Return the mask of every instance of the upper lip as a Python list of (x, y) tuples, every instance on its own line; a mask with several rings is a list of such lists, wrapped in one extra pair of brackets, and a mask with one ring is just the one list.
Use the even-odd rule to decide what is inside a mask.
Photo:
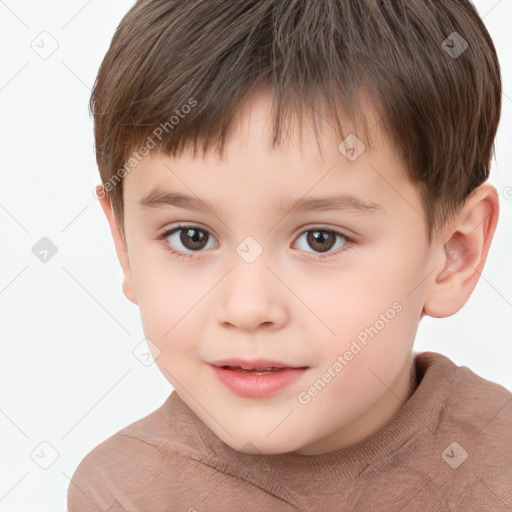
[(305, 366), (300, 366), (277, 361), (270, 360), (264, 359), (258, 359), (250, 361), (237, 358), (233, 358), (231, 359), (227, 359), (217, 360), (210, 363), (211, 364), (218, 367), (227, 366), (236, 366), (247, 369), (270, 368), (268, 367), (283, 368), (305, 368)]

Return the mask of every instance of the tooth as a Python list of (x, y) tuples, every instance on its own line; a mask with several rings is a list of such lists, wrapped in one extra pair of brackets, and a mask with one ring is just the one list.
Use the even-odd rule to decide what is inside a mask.
[(268, 373), (269, 372), (274, 372), (279, 371), (285, 369), (283, 368), (277, 367), (255, 368), (248, 368), (237, 366), (229, 366), (225, 365), (227, 366), (223, 366), (223, 368), (235, 371), (239, 370), (243, 370), (247, 372), (254, 372), (252, 373), (264, 372)]
[(238, 367), (246, 370), (263, 371), (269, 371), (274, 369), (274, 367), (260, 368), (254, 368)]

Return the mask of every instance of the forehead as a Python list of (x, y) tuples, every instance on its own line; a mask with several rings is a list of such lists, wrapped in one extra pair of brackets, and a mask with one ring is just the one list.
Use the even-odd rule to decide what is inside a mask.
[[(275, 117), (272, 102), (273, 98), (267, 88), (259, 88), (241, 105), (233, 119), (228, 145), (229, 149), (243, 150), (248, 153), (252, 148), (257, 148), (275, 156), (306, 158), (310, 161), (332, 156), (336, 151), (340, 143), (350, 134), (355, 135), (369, 147), (366, 135), (383, 138), (378, 129), (377, 115), (369, 103), (363, 99), (358, 99), (365, 108), (359, 115), (355, 114), (353, 120), (344, 114), (342, 109), (336, 112), (341, 121), (343, 134), (337, 132), (334, 111), (319, 99), (316, 105), (311, 105), (303, 100), (299, 111), (288, 108), (280, 123), (280, 139), (273, 144), (273, 132)], [(369, 125), (375, 127), (371, 134), (364, 134), (364, 122), (365, 118)], [(388, 142), (382, 139), (381, 144)]]
[[(406, 174), (392, 146), (380, 129), (371, 109), (365, 113), (371, 132), (371, 149), (359, 123), (356, 127), (347, 120), (343, 125), (344, 133), (349, 136), (344, 142), (326, 117), (318, 116), (316, 136), (310, 118), (304, 117), (300, 126), (296, 118), (292, 120), (279, 145), (272, 145), (272, 125), (271, 96), (258, 90), (241, 107), (233, 121), (224, 159), (211, 149), (204, 155), (193, 156), (191, 150), (186, 150), (177, 157), (170, 158), (154, 151), (140, 161), (133, 171), (124, 176), (125, 199), (143, 206), (156, 203), (167, 194), (167, 200), (172, 194), (182, 206), (188, 201), (183, 196), (188, 196), (200, 208), (199, 201), (211, 201), (222, 207), (222, 200), (235, 196), (249, 200), (262, 192), (268, 202), (277, 201), (278, 208), (297, 203), (302, 196), (302, 207), (307, 199), (328, 195), (333, 192), (352, 197), (344, 203), (357, 209), (355, 198), (360, 198), (360, 206), (363, 202), (377, 210), (379, 205), (390, 201), (397, 193)], [(352, 144), (360, 155), (353, 160), (347, 150)], [(159, 204), (173, 203), (165, 200)]]

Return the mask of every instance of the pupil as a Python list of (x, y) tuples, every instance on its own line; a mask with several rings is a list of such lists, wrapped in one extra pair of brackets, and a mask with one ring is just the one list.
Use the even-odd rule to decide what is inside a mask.
[(335, 239), (333, 232), (323, 231), (313, 231), (308, 234), (308, 242), (311, 247), (316, 250), (321, 252), (325, 252), (329, 250), (334, 245)]
[[(331, 249), (335, 242), (335, 238), (334, 233), (327, 231), (312, 231), (308, 233), (307, 240), (309, 245), (314, 249), (320, 252), (325, 252)], [(197, 249), (201, 249), (205, 244), (209, 235), (205, 235), (203, 231), (198, 229), (188, 229), (186, 230), (182, 230), (180, 238), (182, 243), (188, 248), (192, 250)]]
[[(202, 230), (196, 229), (188, 229), (186, 230), (182, 230), (180, 238), (182, 243), (189, 249), (193, 250), (196, 249), (201, 249), (205, 244), (207, 240), (207, 237)], [(192, 240), (192, 244), (190, 243)]]

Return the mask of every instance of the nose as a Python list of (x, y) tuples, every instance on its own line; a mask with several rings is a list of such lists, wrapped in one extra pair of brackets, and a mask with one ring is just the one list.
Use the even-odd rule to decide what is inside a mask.
[(287, 303), (286, 287), (275, 277), (274, 272), (269, 269), (266, 258), (262, 255), (254, 262), (248, 263), (235, 254), (232, 260), (232, 268), (219, 285), (218, 295), (219, 299), (217, 310), (217, 319), (220, 324), (226, 327), (232, 326), (245, 331), (253, 331), (258, 328), (271, 329), (282, 328), (288, 320), (289, 314)]

